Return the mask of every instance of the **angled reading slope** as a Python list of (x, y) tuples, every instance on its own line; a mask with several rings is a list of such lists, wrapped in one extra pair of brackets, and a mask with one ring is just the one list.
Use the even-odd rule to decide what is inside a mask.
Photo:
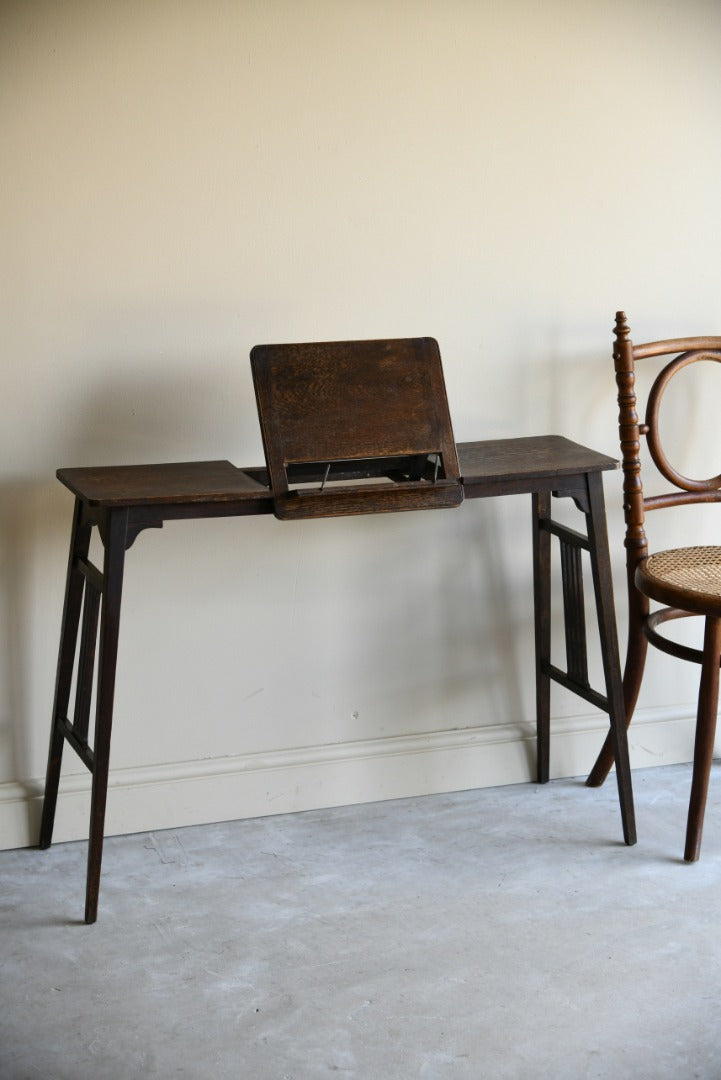
[(462, 502), (463, 494), (438, 345), (433, 338), (268, 345), (254, 346), (250, 356), (266, 460), (276, 516), (282, 519), (334, 516), (456, 506)]

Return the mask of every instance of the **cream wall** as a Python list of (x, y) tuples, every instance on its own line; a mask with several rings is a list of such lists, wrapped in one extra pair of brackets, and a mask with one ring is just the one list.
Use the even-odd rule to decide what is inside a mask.
[[(0, 125), (3, 153), (0, 480), (0, 842), (5, 846), (34, 842), (53, 686), (72, 498), (53, 479), (57, 466), (227, 457), (239, 465), (263, 461), (248, 362), (249, 347), (262, 341), (432, 334), (440, 343), (457, 439), (556, 431), (615, 454), (615, 400), (608, 352), (614, 311), (625, 306), (639, 338), (721, 331), (718, 270), (721, 160), (721, 5), (709, 2), (342, 0), (238, 2), (5, 2), (0, 9)], [(177, 523), (141, 536), (128, 557), (120, 649), (108, 830), (119, 831), (527, 779), (532, 773), (533, 688), (529, 510), (526, 498), (469, 503), (458, 512), (295, 524), (266, 520)], [(633, 732), (635, 765), (689, 758), (696, 674), (654, 656)], [(555, 774), (578, 774), (591, 765), (605, 719), (558, 689), (553, 696)], [(57, 828), (58, 839), (86, 834), (87, 779), (68, 751)], [(620, 475), (606, 477), (623, 639)]]

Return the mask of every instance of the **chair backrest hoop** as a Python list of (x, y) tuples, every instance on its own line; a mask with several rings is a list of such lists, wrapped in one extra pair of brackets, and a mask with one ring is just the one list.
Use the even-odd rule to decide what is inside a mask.
[(686, 477), (672, 466), (662, 447), (659, 428), (659, 415), (662, 398), (672, 378), (680, 371), (692, 364), (703, 361), (721, 362), (721, 338), (716, 351), (705, 348), (690, 349), (677, 356), (666, 365), (653, 382), (647, 401), (646, 419), (647, 443), (652, 459), (661, 473), (670, 483), (687, 492), (706, 492), (719, 489), (721, 485), (721, 474), (705, 480), (697, 480)]
[[(659, 433), (659, 411), (664, 392), (672, 378), (682, 369), (702, 360), (721, 361), (721, 336), (667, 339), (638, 345), (633, 344), (625, 311), (616, 313), (614, 353), (619, 409), (619, 435), (623, 458), (624, 486), (624, 513), (626, 524), (626, 544), (629, 568), (648, 553), (644, 524), (646, 510), (664, 508), (680, 503), (707, 502), (721, 499), (721, 475), (700, 481), (686, 477), (672, 466), (663, 448)], [(635, 365), (638, 360), (667, 356), (671, 358), (654, 380), (649, 396), (644, 422), (639, 422), (635, 375)], [(651, 457), (659, 471), (677, 490), (663, 495), (645, 497), (641, 476), (640, 439), (646, 437)]]

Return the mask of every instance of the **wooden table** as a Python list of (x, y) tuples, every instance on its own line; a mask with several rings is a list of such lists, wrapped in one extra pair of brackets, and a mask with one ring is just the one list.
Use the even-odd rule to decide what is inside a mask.
[[(60, 469), (56, 476), (74, 494), (75, 500), (40, 839), (41, 849), (51, 845), (64, 743), (68, 742), (92, 774), (92, 786), (85, 919), (88, 924), (97, 919), (125, 553), (141, 531), (172, 520), (272, 514), (273, 500), (264, 468), (239, 469), (227, 461)], [(532, 495), (537, 727), (537, 775), (540, 783), (549, 780), (550, 684), (554, 680), (608, 714), (615, 758), (624, 841), (634, 845), (636, 833), (601, 473), (616, 467), (615, 460), (556, 435), (461, 443), (458, 450), (465, 499), (524, 493)], [(605, 683), (605, 694), (590, 687), (588, 677), (581, 554), (585, 550), (590, 556)], [(565, 670), (551, 664), (551, 536), (560, 541), (567, 659)], [(585, 534), (569, 528), (552, 519), (552, 496), (572, 498), (585, 520)], [(92, 528), (97, 528), (105, 548), (102, 570), (91, 563), (88, 557)], [(89, 723), (96, 650), (98, 658), (94, 743), (89, 743)], [(73, 715), (69, 711), (74, 671), (76, 675)]]

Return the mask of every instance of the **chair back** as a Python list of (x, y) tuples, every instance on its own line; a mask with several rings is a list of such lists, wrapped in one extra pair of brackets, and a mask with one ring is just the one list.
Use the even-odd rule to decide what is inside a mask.
[[(692, 364), (702, 361), (721, 362), (721, 336), (671, 339), (636, 345), (631, 341), (629, 324), (624, 312), (617, 312), (615, 327), (614, 360), (618, 392), (620, 445), (623, 457), (624, 489), (624, 507), (627, 556), (629, 571), (649, 553), (645, 528), (645, 512), (682, 504), (721, 501), (721, 475), (699, 480), (686, 477), (671, 463), (664, 449), (659, 428), (660, 406), (665, 392), (674, 376)], [(667, 360), (654, 380), (646, 402), (645, 418), (639, 419), (635, 372), (636, 362), (652, 358), (662, 358)], [(671, 486), (669, 491), (661, 495), (645, 496), (641, 476), (640, 439), (646, 437), (649, 454), (660, 473)]]

